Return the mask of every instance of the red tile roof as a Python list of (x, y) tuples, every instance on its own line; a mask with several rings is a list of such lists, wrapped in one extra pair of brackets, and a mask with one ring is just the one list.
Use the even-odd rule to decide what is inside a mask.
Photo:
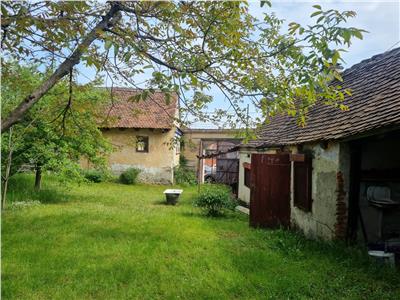
[(314, 141), (334, 140), (348, 137), (378, 129), (391, 128), (400, 129), (400, 47), (390, 51), (374, 56), (355, 65), (343, 72), (343, 88), (351, 88), (352, 96), (346, 96), (344, 103), (350, 108), (347, 112), (319, 103), (314, 106), (309, 110), (306, 127), (299, 127), (296, 123), (296, 119), (285, 115), (276, 116), (258, 131), (258, 139), (242, 146), (256, 147), (290, 145)]
[(106, 128), (140, 128), (163, 129), (171, 129), (174, 125), (174, 119), (176, 115), (178, 107), (177, 104), (177, 94), (173, 92), (169, 103), (167, 103), (167, 99), (164, 92), (157, 91), (153, 94), (149, 94), (145, 100), (135, 101), (132, 97), (143, 92), (138, 90), (129, 88), (113, 88), (112, 91), (113, 102), (106, 106), (104, 110), (105, 120), (101, 122), (101, 127)]

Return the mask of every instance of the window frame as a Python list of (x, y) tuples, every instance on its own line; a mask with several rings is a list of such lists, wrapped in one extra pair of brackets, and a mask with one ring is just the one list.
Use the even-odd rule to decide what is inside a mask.
[[(148, 153), (149, 151), (149, 137), (147, 136), (138, 136), (140, 135), (136, 136), (136, 144), (135, 149), (137, 153)], [(144, 142), (144, 146), (143, 150), (139, 150), (138, 146), (139, 144), (139, 142)]]
[(181, 147), (182, 149), (182, 143), (180, 139), (179, 139), (177, 140), (176, 140), (174, 144), (175, 148), (175, 155), (180, 155), (182, 150)]
[(313, 204), (312, 195), (312, 160), (310, 156), (305, 155), (303, 160), (293, 160), (293, 205), (297, 208), (302, 210), (305, 212), (312, 212), (312, 202)]
[(243, 163), (244, 173), (244, 186), (248, 187), (250, 190), (251, 186), (251, 164), (249, 163)]

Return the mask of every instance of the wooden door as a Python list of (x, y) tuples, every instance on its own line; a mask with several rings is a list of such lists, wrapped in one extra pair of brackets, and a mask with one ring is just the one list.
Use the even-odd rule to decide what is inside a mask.
[(238, 182), (239, 164), (239, 159), (231, 159), (217, 158), (216, 169), (216, 182), (219, 183), (226, 184), (230, 185)]
[(290, 225), (290, 177), (291, 167), (289, 154), (252, 154), (251, 161), (251, 188), (250, 211), (250, 225), (254, 227), (261, 227), (272, 228), (282, 226), (286, 227)]
[(217, 158), (216, 169), (216, 175), (215, 182), (224, 184), (229, 185), (232, 189), (233, 194), (237, 195), (238, 182), (239, 176), (239, 159), (238, 159)]

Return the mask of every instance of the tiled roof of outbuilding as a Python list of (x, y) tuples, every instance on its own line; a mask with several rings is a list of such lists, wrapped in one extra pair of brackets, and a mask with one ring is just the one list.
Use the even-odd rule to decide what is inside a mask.
[(272, 118), (270, 122), (262, 127), (257, 133), (258, 139), (242, 146), (256, 147), (289, 145), (315, 141), (333, 140), (352, 136), (385, 127), (400, 127), (400, 47), (396, 49), (374, 56), (353, 66), (342, 73), (343, 81), (342, 87), (351, 89), (352, 95), (346, 97), (344, 103), (349, 107), (349, 111), (342, 111), (320, 103), (310, 108), (307, 118), (307, 123), (305, 127), (299, 127), (296, 123), (296, 119), (285, 115), (280, 115)]
[(167, 105), (165, 93), (158, 91), (148, 96), (145, 100), (141, 100), (136, 102), (130, 98), (142, 92), (138, 90), (129, 88), (112, 88), (113, 98), (113, 103), (106, 106), (104, 112), (106, 122), (102, 122), (101, 127), (106, 128), (140, 128), (163, 129), (169, 129), (173, 127), (178, 107), (177, 106), (177, 95), (173, 93), (169, 103)]

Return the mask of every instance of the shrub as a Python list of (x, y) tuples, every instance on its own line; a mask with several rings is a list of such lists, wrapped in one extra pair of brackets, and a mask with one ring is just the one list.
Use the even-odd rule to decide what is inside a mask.
[(121, 174), (119, 178), (119, 181), (124, 184), (135, 184), (138, 176), (141, 171), (140, 169), (136, 168), (130, 168), (121, 173)]
[(179, 166), (175, 167), (174, 170), (174, 176), (175, 182), (176, 184), (180, 184), (195, 185), (197, 182), (197, 178), (195, 172), (188, 167), (187, 164), (187, 159), (182, 155), (181, 154), (179, 161)]
[(174, 168), (174, 173), (175, 183), (178, 184), (183, 184), (194, 185), (198, 182), (197, 181), (196, 175), (194, 171), (187, 168), (185, 167), (179, 166)]
[(223, 214), (224, 210), (229, 209), (233, 209), (235, 205), (234, 199), (231, 195), (231, 192), (229, 187), (223, 185), (207, 184), (202, 186), (200, 192), (194, 203), (197, 206), (203, 209), (207, 215), (212, 216), (217, 216)]
[(182, 166), (187, 167), (188, 160), (187, 159), (184, 155), (180, 155), (179, 160), (179, 165)]
[(83, 173), (84, 177), (89, 181), (97, 183), (105, 181), (107, 177), (105, 173), (105, 172), (98, 170), (92, 169), (90, 170), (85, 170)]

